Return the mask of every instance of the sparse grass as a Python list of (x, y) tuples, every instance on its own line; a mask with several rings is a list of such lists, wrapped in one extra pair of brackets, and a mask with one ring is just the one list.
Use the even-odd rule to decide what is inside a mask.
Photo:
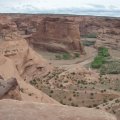
[(102, 66), (100, 70), (100, 72), (102, 75), (107, 74), (120, 74), (120, 61), (111, 61), (113, 62), (109, 62)]
[[(78, 76), (78, 78), (75, 77), (77, 76), (76, 72), (72, 72), (68, 74), (59, 76), (59, 75), (65, 70), (56, 68), (53, 72), (49, 73), (46, 77), (44, 76), (38, 79), (39, 78), (37, 78), (31, 82), (34, 86), (48, 95), (64, 105), (68, 105), (78, 107), (84, 106), (93, 107), (97, 107), (97, 105), (104, 103), (105, 105), (107, 100), (108, 102), (110, 99), (114, 99), (117, 97), (112, 95), (110, 94), (107, 98), (107, 93), (110, 86), (107, 84), (110, 84), (107, 78), (102, 77), (102, 74), (100, 77), (101, 81), (97, 83), (98, 82), (93, 82), (89, 83), (84, 79), (80, 77), (82, 76)], [(104, 81), (107, 79), (107, 82)], [(98, 99), (99, 97), (100, 95), (100, 99)], [(51, 82), (48, 81), (51, 80)], [(100, 83), (103, 82), (103, 84)], [(118, 86), (117, 82), (115, 85), (117, 84)], [(98, 89), (98, 90), (96, 89), (97, 87)], [(71, 82), (72, 80), (72, 84)], [(118, 102), (117, 100), (116, 102)], [(92, 92), (89, 92), (90, 91)]]
[(74, 53), (72, 56), (70, 53), (62, 53), (55, 55), (56, 60), (68, 60), (78, 58), (80, 57), (80, 53), (76, 53), (78, 52)]

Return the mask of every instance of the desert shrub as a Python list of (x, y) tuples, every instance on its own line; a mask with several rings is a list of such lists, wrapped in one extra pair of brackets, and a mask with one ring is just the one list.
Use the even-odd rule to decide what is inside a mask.
[(50, 93), (53, 93), (55, 91), (51, 90)]
[(101, 67), (100, 72), (102, 74), (120, 74), (120, 61), (112, 61), (107, 63)]
[(93, 107), (90, 105), (86, 107), (91, 108)]
[(90, 34), (83, 35), (80, 37), (87, 38), (97, 38), (97, 34), (95, 33), (88, 33)]
[(30, 82), (31, 85), (36, 85), (37, 83), (35, 79), (31, 81)]
[(62, 54), (55, 55), (55, 58), (58, 60), (65, 59), (63, 60), (68, 60), (72, 58), (72, 56), (68, 53), (60, 53)]
[(117, 100), (116, 98), (115, 103), (119, 103), (120, 101), (118, 98)]
[(63, 53), (62, 58), (65, 60), (69, 60), (71, 57), (72, 56), (68, 53)]
[(55, 57), (57, 60), (61, 60), (63, 58), (59, 55), (55, 55)]
[(64, 87), (62, 86), (64, 85), (60, 84), (60, 88)]
[(60, 99), (60, 103), (63, 104), (64, 104), (62, 99), (61, 101)]
[(91, 63), (91, 67), (94, 68), (99, 68), (103, 65), (105, 61), (104, 57), (100, 56), (97, 56), (93, 59), (95, 60)]
[(97, 107), (97, 104), (93, 104), (93, 107)]
[(106, 57), (110, 56), (108, 49), (104, 47), (100, 47), (99, 49), (98, 47), (98, 55), (101, 56)]
[(65, 81), (64, 82), (64, 83), (68, 83), (68, 80), (67, 80)]
[(105, 99), (103, 99), (103, 102), (106, 103), (108, 101)]
[(72, 98), (70, 98), (67, 100), (72, 101)]
[(80, 53), (74, 53), (74, 57), (76, 58), (80, 57)]
[(86, 46), (91, 46), (95, 44), (95, 41), (83, 41), (83, 45)]
[(96, 108), (96, 109), (100, 109), (97, 105)]
[(92, 96), (95, 94), (93, 93), (89, 94)]
[(75, 106), (75, 104), (73, 103), (71, 103), (71, 106)]
[(79, 107), (80, 106), (76, 104), (75, 107)]
[(34, 94), (32, 93), (27, 94), (30, 96), (31, 96)]

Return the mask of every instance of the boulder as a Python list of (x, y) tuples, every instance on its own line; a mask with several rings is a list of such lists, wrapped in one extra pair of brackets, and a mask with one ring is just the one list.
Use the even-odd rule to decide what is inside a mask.
[(20, 96), (19, 86), (17, 80), (14, 78), (8, 79), (10, 80), (4, 80), (3, 78), (1, 79), (0, 77), (0, 99), (12, 99), (21, 100), (21, 94)]

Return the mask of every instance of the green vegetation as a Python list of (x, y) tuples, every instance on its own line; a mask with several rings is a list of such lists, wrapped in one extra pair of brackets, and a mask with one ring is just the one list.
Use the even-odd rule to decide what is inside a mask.
[(36, 85), (37, 83), (35, 79), (31, 81), (30, 82), (31, 85)]
[(87, 38), (97, 38), (97, 34), (95, 33), (90, 33), (88, 34), (83, 35), (80, 37)]
[(98, 54), (94, 59), (94, 60), (91, 64), (92, 69), (93, 68), (97, 68), (97, 69), (101, 67), (102, 67), (102, 66), (106, 61), (107, 57), (111, 56), (110, 55), (107, 48), (103, 47), (100, 47), (98, 50)]
[(61, 53), (63, 54), (59, 54), (55, 55), (55, 57), (57, 60), (61, 60), (62, 59), (67, 60), (71, 59), (72, 56), (68, 53)]
[(71, 57), (72, 56), (68, 53), (63, 53), (62, 58), (62, 59), (67, 60), (69, 60)]
[(107, 74), (120, 74), (120, 61), (112, 61), (107, 63), (101, 67), (100, 72), (102, 75)]
[(95, 41), (83, 41), (83, 45), (86, 46), (91, 46), (95, 44)]
[(100, 67), (100, 71), (101, 75), (110, 74), (120, 74), (120, 61), (114, 61), (116, 60), (110, 61), (108, 61), (108, 59), (110, 55), (107, 48), (103, 47), (100, 47), (98, 50), (98, 55), (93, 59), (95, 60), (91, 63), (91, 67), (94, 68), (99, 69)]
[(57, 60), (61, 60), (63, 58), (59, 55), (55, 55), (55, 57)]
[(58, 60), (67, 60), (74, 59), (80, 57), (80, 53), (76, 53), (78, 52), (74, 53), (72, 56), (70, 53), (63, 53), (55, 55), (55, 58)]
[(104, 57), (109, 57), (110, 55), (108, 49), (104, 47), (100, 47), (98, 50), (98, 55)]
[(95, 60), (91, 63), (91, 67), (94, 68), (100, 68), (103, 64), (105, 61), (104, 57), (100, 56), (97, 56), (93, 59)]
[(74, 57), (77, 58), (81, 57), (80, 56), (80, 53), (74, 53)]

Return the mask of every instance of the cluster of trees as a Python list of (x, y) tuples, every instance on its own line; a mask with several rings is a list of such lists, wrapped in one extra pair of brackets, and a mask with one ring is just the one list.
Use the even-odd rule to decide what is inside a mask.
[(97, 68), (97, 69), (101, 67), (106, 61), (107, 57), (111, 56), (110, 55), (108, 49), (104, 47), (100, 47), (98, 50), (98, 54), (94, 59), (94, 60), (91, 64), (92, 69), (93, 68)]

